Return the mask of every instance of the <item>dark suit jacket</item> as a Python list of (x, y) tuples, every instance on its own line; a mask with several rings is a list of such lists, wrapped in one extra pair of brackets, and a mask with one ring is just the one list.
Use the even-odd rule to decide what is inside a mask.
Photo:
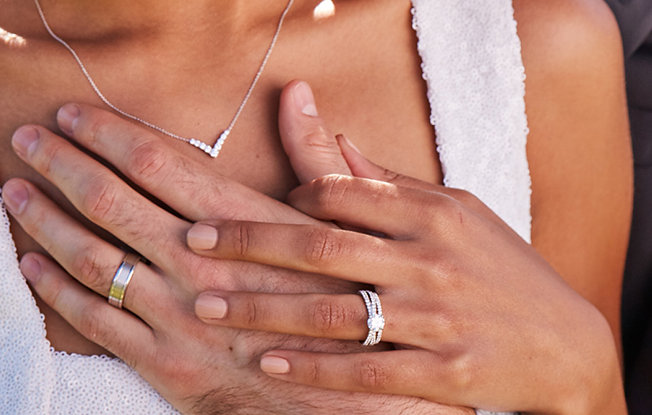
[(625, 357), (625, 381), (630, 415), (652, 415), (652, 0), (606, 0), (614, 11), (622, 33), (625, 57), (627, 89), (635, 165), (635, 189), (632, 228), (623, 288), (622, 320), (623, 326), (623, 341)]

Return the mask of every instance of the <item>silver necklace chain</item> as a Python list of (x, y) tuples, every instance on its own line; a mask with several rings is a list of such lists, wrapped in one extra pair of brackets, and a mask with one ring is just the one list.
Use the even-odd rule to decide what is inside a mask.
[(47, 21), (40, 5), (39, 0), (34, 0), (40, 17), (45, 28), (51, 37), (66, 48), (72, 55), (97, 96), (109, 107), (116, 112), (126, 117), (142, 124), (172, 138), (185, 142), (200, 149), (214, 158), (218, 156), (222, 147), (232, 130), (245, 107), (259, 80), (276, 44), (282, 28), (285, 19), (293, 4), (294, 0), (289, 0), (286, 7), (281, 15), (274, 35), (260, 65), (243, 99), (230, 123), (227, 127), (220, 135), (212, 146), (200, 140), (193, 138), (187, 138), (173, 133), (159, 126), (138, 117), (119, 108), (108, 100), (100, 90), (76, 52), (68, 43), (53, 32)]

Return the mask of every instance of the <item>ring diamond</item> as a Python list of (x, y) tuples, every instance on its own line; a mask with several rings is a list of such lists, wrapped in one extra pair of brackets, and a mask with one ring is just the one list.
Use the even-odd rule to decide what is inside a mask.
[(364, 300), (368, 315), (367, 324), (369, 331), (367, 337), (363, 343), (363, 346), (373, 346), (380, 343), (385, 324), (385, 319), (383, 315), (380, 300), (378, 295), (376, 292), (368, 290), (360, 290), (359, 293)]

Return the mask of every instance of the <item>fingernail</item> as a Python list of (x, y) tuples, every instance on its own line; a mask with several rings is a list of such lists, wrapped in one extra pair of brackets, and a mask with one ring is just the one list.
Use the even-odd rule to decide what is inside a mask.
[(20, 268), (23, 274), (28, 281), (32, 283), (36, 283), (41, 275), (41, 266), (39, 262), (35, 259), (29, 256), (23, 257), (20, 263)]
[(12, 181), (7, 183), (6, 183), (2, 190), (2, 197), (7, 207), (10, 212), (17, 215), (23, 212), (28, 200), (29, 194), (26, 187), (22, 184), (17, 182)]
[(198, 250), (208, 250), (213, 248), (216, 246), (218, 239), (218, 233), (216, 228), (205, 224), (198, 223), (192, 226), (187, 233), (187, 243), (190, 248)]
[(224, 318), (228, 310), (228, 303), (222, 298), (212, 295), (205, 294), (198, 297), (195, 303), (195, 312), (197, 316), (203, 319), (220, 319)]
[(74, 104), (66, 104), (60, 108), (57, 114), (57, 119), (60, 129), (68, 135), (72, 135), (74, 127), (74, 123), (79, 116), (81, 111), (78, 105)]
[(12, 137), (12, 144), (15, 150), (18, 155), (24, 158), (29, 156), (33, 151), (39, 138), (40, 134), (38, 130), (34, 127), (30, 126), (23, 126), (15, 131)]
[(300, 82), (295, 86), (294, 91), (295, 103), (303, 114), (317, 118), (318, 114), (314, 99), (314, 96), (310, 87), (306, 82)]
[(285, 374), (289, 373), (290, 369), (290, 364), (286, 359), (274, 356), (264, 356), (260, 362), (260, 366), (261, 370), (267, 373), (272, 374)]
[(360, 153), (360, 151), (347, 137), (342, 134), (338, 134), (336, 137), (336, 139), (342, 141), (348, 146), (357, 152)]

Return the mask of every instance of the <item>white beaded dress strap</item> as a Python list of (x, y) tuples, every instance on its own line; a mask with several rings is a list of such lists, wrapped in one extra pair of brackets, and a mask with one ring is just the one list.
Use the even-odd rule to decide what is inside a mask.
[(530, 177), (526, 151), (528, 129), (525, 111), (525, 77), (512, 0), (413, 0), (413, 24), (418, 36), (418, 48), (422, 61), (423, 74), (428, 86), (428, 96), (431, 107), (431, 121), (435, 128), (437, 137), (437, 147), (446, 186), (464, 189), (476, 195), (496, 213), (524, 239), (529, 242), (531, 226), (530, 205)]

